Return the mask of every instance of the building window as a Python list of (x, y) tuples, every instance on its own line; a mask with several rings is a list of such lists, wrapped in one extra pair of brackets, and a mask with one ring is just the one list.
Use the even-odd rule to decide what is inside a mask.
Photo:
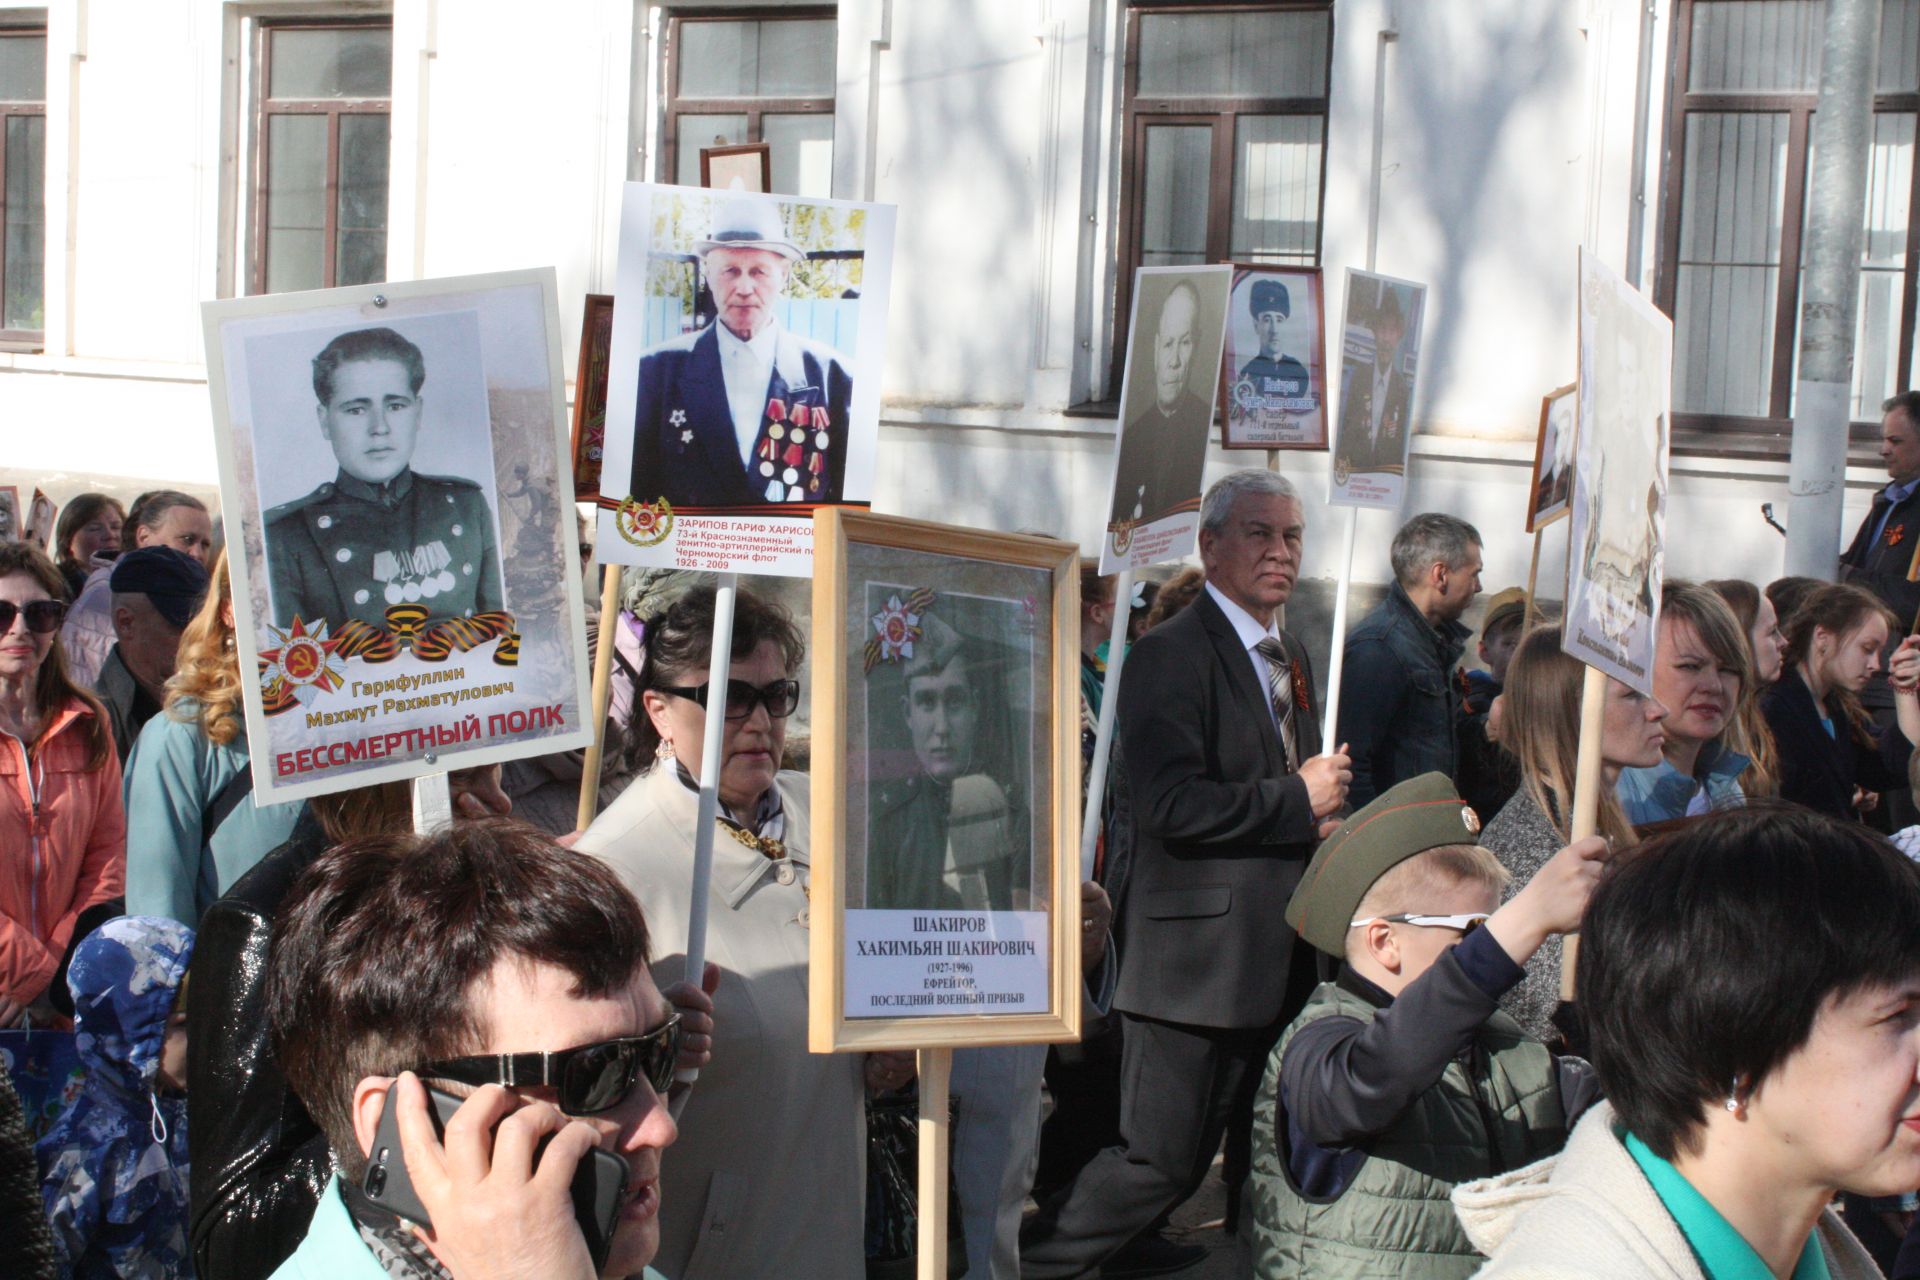
[(294, 21), (259, 24), (255, 68), (256, 93), (249, 293), (275, 293), (379, 282), (386, 274), (391, 100), (392, 36), (390, 23)]
[(1138, 267), (1236, 261), (1317, 264), (1319, 260), (1332, 12), (1328, 2), (1206, 7), (1138, 4), (1127, 14), (1125, 78), (1125, 143), (1115, 370), (1123, 358), (1133, 270)]
[[(1678, 0), (1674, 17), (1674, 72), (1657, 299), (1675, 321), (1674, 403), (1677, 425), (1777, 432), (1787, 429), (1793, 410), (1813, 113), (1817, 102), (1824, 31), (1824, 0)], [(1854, 355), (1853, 420), (1877, 425), (1883, 400), (1914, 382), (1916, 269), (1920, 264), (1920, 168), (1914, 163), (1920, 116), (1920, 0), (1884, 0), (1878, 59)]]
[(0, 27), (0, 344), (39, 347), (44, 331), (46, 30)]
[(660, 180), (690, 186), (700, 185), (699, 151), (704, 147), (764, 142), (769, 144), (772, 190), (778, 193), (822, 198), (831, 197), (836, 35), (832, 14), (807, 12), (748, 20), (726, 17), (673, 16), (668, 20), (664, 80), (667, 91)]

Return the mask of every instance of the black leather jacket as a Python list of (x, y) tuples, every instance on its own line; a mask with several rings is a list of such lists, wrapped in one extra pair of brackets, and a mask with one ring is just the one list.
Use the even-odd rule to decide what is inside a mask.
[(196, 1273), (228, 1280), (266, 1280), (292, 1253), (304, 1237), (332, 1167), (326, 1136), (285, 1082), (272, 1050), (267, 1022), (266, 967), (273, 915), (295, 879), (326, 848), (326, 840), (310, 814), (302, 814), (287, 841), (242, 877), (202, 917), (190, 970), (188, 1094), (191, 1165), (192, 1243)]

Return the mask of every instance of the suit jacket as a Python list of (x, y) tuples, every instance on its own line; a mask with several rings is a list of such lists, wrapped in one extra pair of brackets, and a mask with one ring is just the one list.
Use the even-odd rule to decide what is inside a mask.
[[(1882, 659), (1889, 658), (1906, 634), (1911, 631), (1920, 608), (1920, 583), (1908, 582), (1907, 573), (1920, 542), (1920, 486), (1903, 500), (1894, 505), (1878, 538), (1872, 536), (1882, 510), (1879, 494), (1840, 562), (1840, 580), (1868, 589), (1894, 612), (1900, 623), (1892, 630)], [(1895, 705), (1884, 667), (1861, 692), (1861, 702), (1869, 708), (1889, 708)]]
[(1871, 748), (1856, 740), (1843, 716), (1836, 725), (1837, 733), (1830, 738), (1823, 726), (1813, 696), (1794, 668), (1789, 667), (1761, 696), (1761, 708), (1778, 747), (1782, 798), (1836, 818), (1851, 819), (1858, 816), (1851, 803), (1855, 785), (1877, 793), (1906, 785), (1906, 767), (1912, 748), (1896, 725), (1876, 730), (1877, 744)]
[(1410, 394), (1405, 374), (1396, 366), (1389, 374), (1377, 437), (1371, 435), (1375, 386), (1375, 361), (1350, 364), (1342, 391), (1340, 426), (1337, 448), (1338, 457), (1353, 472), (1380, 471), (1405, 465), (1405, 432), (1409, 424)]
[[(1171, 507), (1199, 499), (1206, 449), (1204, 444), (1212, 428), (1211, 401), (1189, 389), (1180, 396), (1170, 414), (1161, 414), (1156, 404), (1127, 422), (1118, 461), (1111, 521), (1131, 521), (1138, 501), (1143, 523), (1167, 513)], [(1188, 433), (1201, 437), (1197, 448)]]
[[(1122, 672), (1118, 721), (1136, 838), (1122, 910), (1123, 951), (1115, 1007), (1142, 1017), (1217, 1028), (1265, 1027), (1281, 1013), (1295, 937), (1283, 914), (1315, 844), (1316, 827), (1304, 780), (1287, 771), (1266, 694), (1231, 622), (1205, 591), (1192, 606), (1143, 636), (1130, 651)], [(1300, 705), (1295, 713), (1302, 760), (1321, 751), (1317, 711)], [(1302, 645), (1283, 632), (1283, 641), (1312, 689), (1312, 674)]]
[[(833, 348), (781, 329), (765, 399), (769, 409), (777, 401), (787, 416), (778, 423), (766, 411), (754, 441), (752, 472), (741, 459), (713, 324), (696, 333), (672, 340), (645, 353), (641, 358), (629, 495), (644, 503), (663, 497), (674, 506), (751, 506), (786, 501), (838, 503), (843, 495), (852, 387), (851, 373)], [(801, 405), (809, 411), (805, 426), (795, 426), (790, 419)], [(783, 490), (777, 498), (770, 490), (776, 483)], [(815, 409), (827, 415), (822, 428)]]

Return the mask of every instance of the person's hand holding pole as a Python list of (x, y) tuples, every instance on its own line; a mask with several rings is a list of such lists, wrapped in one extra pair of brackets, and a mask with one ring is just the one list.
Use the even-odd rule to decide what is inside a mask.
[(1345, 805), (1352, 776), (1351, 764), (1347, 744), (1343, 743), (1336, 752), (1310, 758), (1299, 768), (1299, 775), (1306, 782), (1313, 815), (1319, 822), (1318, 834), (1323, 839), (1338, 827), (1338, 811)]
[(1548, 936), (1577, 930), (1589, 900), (1598, 882), (1610, 853), (1609, 842), (1602, 836), (1588, 836), (1565, 847), (1548, 860), (1516, 895), (1491, 915), (1485, 926), (1515, 964), (1525, 965)]

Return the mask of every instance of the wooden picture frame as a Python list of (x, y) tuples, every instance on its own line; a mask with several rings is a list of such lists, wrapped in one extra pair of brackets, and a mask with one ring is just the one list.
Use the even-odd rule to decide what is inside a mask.
[(700, 185), (712, 189), (729, 189), (737, 178), (741, 184), (740, 189), (761, 195), (772, 191), (770, 143), (762, 142), (700, 148)]
[[(821, 1052), (1077, 1041), (1081, 1026), (1079, 864), (1078, 547), (1053, 539), (979, 531), (840, 508), (815, 512), (810, 1049)], [(938, 861), (911, 858), (919, 839)], [(956, 707), (971, 708), (972, 720), (963, 735)], [(891, 826), (907, 834), (902, 840), (874, 834)], [(914, 722), (923, 703), (935, 718)], [(900, 1013), (849, 1013), (879, 1006)]]
[[(1574, 451), (1577, 447), (1577, 382), (1559, 388), (1543, 396), (1535, 455), (1528, 492), (1527, 533), (1535, 533), (1571, 513)], [(1558, 457), (1564, 457), (1566, 464), (1558, 477), (1543, 486), (1543, 474), (1550, 444)], [(1559, 438), (1562, 429), (1571, 436), (1563, 448)]]
[(586, 294), (585, 298), (576, 374), (572, 424), (572, 469), (575, 502), (595, 503), (599, 495), (601, 466), (605, 440), (605, 420), (612, 337), (614, 298), (609, 294)]
[[(1286, 267), (1246, 262), (1230, 262), (1233, 269), (1218, 402), (1221, 442), (1224, 449), (1326, 451), (1329, 443), (1324, 278), (1320, 267)], [(1282, 361), (1291, 358), (1303, 364), (1309, 379), (1305, 397), (1284, 397), (1284, 388), (1263, 387), (1250, 363), (1261, 355), (1257, 320), (1249, 310), (1254, 285), (1261, 280), (1274, 280), (1286, 289), (1290, 308), (1280, 336)], [(1311, 409), (1300, 408), (1297, 401), (1310, 398), (1316, 402)], [(1289, 408), (1271, 402), (1286, 398), (1296, 402)], [(1303, 359), (1295, 353), (1304, 337), (1306, 348)]]

